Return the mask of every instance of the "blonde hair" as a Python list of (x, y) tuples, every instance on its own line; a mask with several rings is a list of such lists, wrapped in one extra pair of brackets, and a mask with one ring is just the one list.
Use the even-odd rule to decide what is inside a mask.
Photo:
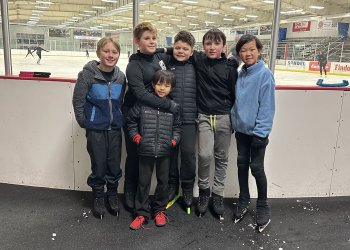
[(96, 52), (98, 52), (109, 42), (113, 43), (113, 44), (120, 54), (121, 49), (120, 44), (114, 39), (110, 37), (104, 37), (100, 39), (97, 44)]
[(133, 34), (134, 38), (138, 39), (139, 40), (141, 39), (142, 35), (145, 31), (149, 31), (154, 34), (157, 35), (157, 30), (155, 26), (152, 23), (148, 22), (143, 22), (139, 24), (134, 28)]

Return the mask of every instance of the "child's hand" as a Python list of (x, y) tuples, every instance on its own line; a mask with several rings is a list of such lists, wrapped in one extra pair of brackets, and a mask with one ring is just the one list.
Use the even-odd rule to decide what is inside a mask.
[(177, 144), (176, 140), (172, 139), (171, 144), (172, 147), (175, 148)]
[(138, 145), (140, 144), (141, 138), (142, 138), (140, 134), (136, 134), (132, 139), (132, 141)]

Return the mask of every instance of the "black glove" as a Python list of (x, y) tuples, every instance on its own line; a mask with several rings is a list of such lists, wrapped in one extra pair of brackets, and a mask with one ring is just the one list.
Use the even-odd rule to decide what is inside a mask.
[(266, 147), (268, 145), (269, 141), (268, 137), (265, 137), (265, 138), (254, 135), (253, 136), (251, 144), (252, 147)]
[(180, 110), (180, 105), (175, 102), (176, 101), (170, 100), (170, 103), (169, 112), (175, 115), (176, 114), (178, 114)]

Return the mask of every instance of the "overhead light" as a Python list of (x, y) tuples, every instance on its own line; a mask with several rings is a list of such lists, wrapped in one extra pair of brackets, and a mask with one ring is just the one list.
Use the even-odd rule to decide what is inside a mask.
[(255, 18), (259, 17), (258, 16), (254, 15), (246, 15), (246, 17)]
[(206, 11), (207, 14), (213, 15), (217, 15), (220, 13), (216, 11)]
[(198, 2), (198, 1), (184, 0), (182, 2), (182, 3), (193, 4), (197, 4)]
[(314, 9), (324, 9), (324, 7), (322, 6), (318, 6), (313, 5), (309, 6), (309, 8)]
[(283, 11), (279, 12), (282, 14), (291, 14), (303, 12), (303, 9), (297, 9), (297, 10)]
[(169, 20), (176, 21), (182, 21), (179, 19), (173, 18)]
[(86, 10), (82, 12), (89, 13), (96, 13), (96, 11), (90, 10)]
[(49, 4), (47, 5), (55, 4), (53, 2), (45, 1), (36, 1), (36, 3), (41, 4)]
[(90, 8), (99, 9), (106, 9), (106, 7), (102, 6), (93, 6)]
[(165, 24), (169, 22), (166, 21), (158, 21), (158, 23)]
[(177, 25), (177, 27), (181, 28), (185, 28), (187, 26), (181, 25)]
[(80, 19), (82, 18), (78, 17), (73, 16), (73, 17), (70, 18), (74, 19)]
[(116, 3), (119, 1), (113, 0), (100, 0), (103, 2)]
[(50, 8), (47, 6), (34, 6), (36, 7), (34, 8), (45, 9)]
[(196, 26), (200, 24), (193, 23), (189, 23), (190, 26)]
[(92, 15), (89, 14), (77, 14), (81, 16), (88, 17)]
[(214, 24), (216, 22), (210, 21), (205, 21), (206, 24)]
[(247, 9), (245, 7), (235, 6), (231, 6), (230, 8), (238, 10), (242, 10)]
[(234, 21), (234, 19), (232, 18), (223, 18), (224, 21)]
[(122, 22), (124, 20), (118, 19), (112, 21), (118, 22)]
[(45, 11), (39, 10), (32, 10), (32, 12), (39, 13), (43, 13)]
[(197, 18), (198, 16), (191, 15), (187, 15), (188, 18)]
[(269, 4), (274, 4), (274, 1), (272, 0), (265, 0), (262, 2)]
[(145, 9), (144, 13), (149, 14), (156, 14), (157, 12), (156, 11), (146, 10)]
[(124, 19), (130, 20), (134, 18), (131, 17), (121, 17)]
[(171, 6), (161, 6), (161, 8), (168, 9), (174, 9), (177, 7)]
[(38, 13), (32, 13), (32, 16), (42, 16)]

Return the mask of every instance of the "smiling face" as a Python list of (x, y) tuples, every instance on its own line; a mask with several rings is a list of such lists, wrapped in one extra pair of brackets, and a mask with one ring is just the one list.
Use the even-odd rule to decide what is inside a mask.
[(215, 59), (220, 58), (224, 48), (224, 45), (222, 40), (205, 40), (203, 44), (204, 51), (207, 57), (211, 59)]
[(140, 38), (135, 38), (134, 41), (141, 53), (151, 55), (155, 53), (157, 45), (157, 38), (156, 33), (147, 30), (143, 32)]
[(170, 92), (172, 88), (171, 85), (171, 83), (167, 82), (157, 82), (154, 86), (155, 93), (161, 98), (163, 98), (167, 96)]
[(187, 43), (180, 40), (176, 42), (175, 43), (173, 49), (173, 54), (174, 58), (178, 61), (186, 61), (190, 58), (189, 57), (193, 55), (193, 48)]
[(99, 69), (103, 70), (101, 71), (109, 72), (113, 70), (118, 61), (120, 55), (120, 51), (116, 47), (110, 40), (109, 42), (107, 42), (96, 52), (97, 56), (100, 60)]
[(245, 63), (246, 67), (249, 67), (257, 63), (259, 57), (261, 53), (261, 49), (260, 51), (257, 47), (256, 41), (254, 40), (251, 41), (245, 44), (240, 48), (239, 55), (243, 62)]

